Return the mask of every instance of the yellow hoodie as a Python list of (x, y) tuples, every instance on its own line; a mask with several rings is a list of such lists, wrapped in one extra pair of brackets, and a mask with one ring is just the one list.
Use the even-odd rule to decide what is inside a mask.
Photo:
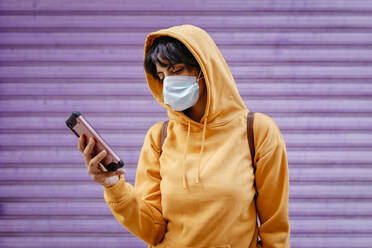
[(149, 74), (146, 74), (148, 84), (155, 99), (168, 110), (169, 122), (166, 138), (163, 147), (163, 151), (160, 155), (160, 136), (162, 123), (157, 123), (149, 129), (145, 138), (138, 163), (135, 187), (125, 181), (122, 176), (116, 185), (104, 188), (104, 197), (116, 219), (129, 231), (149, 244), (149, 247), (201, 248), (224, 247), (257, 247), (257, 236), (259, 231), (263, 248), (276, 247), (289, 247), (288, 194), (288, 173), (286, 153), (286, 146), (279, 129), (273, 120), (266, 115), (258, 113), (255, 117), (254, 127), (256, 154), (255, 161), (257, 166), (256, 181), (258, 191), (257, 206), (261, 223), (260, 229), (256, 227), (256, 218), (254, 177), (247, 137), (247, 116), (248, 110), (239, 94), (233, 77), (223, 57), (211, 37), (202, 29), (189, 25), (183, 25), (150, 33), (146, 39), (145, 52), (149, 50), (155, 38), (162, 36), (171, 36), (181, 41), (192, 53), (201, 67), (207, 87), (207, 103), (204, 115), (200, 122), (195, 122), (181, 112), (174, 111), (163, 102), (162, 85)]

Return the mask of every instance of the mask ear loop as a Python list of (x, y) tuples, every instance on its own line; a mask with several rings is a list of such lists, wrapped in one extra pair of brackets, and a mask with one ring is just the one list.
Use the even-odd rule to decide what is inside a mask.
[[(200, 74), (201, 74), (202, 70), (200, 69), (200, 71), (197, 79), (197, 83), (199, 80), (205, 77), (204, 76), (200, 77)], [(199, 78), (200, 77), (200, 78)]]

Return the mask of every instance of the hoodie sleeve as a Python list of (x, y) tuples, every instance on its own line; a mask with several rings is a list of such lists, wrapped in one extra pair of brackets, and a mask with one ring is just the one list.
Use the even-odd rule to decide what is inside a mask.
[(279, 248), (290, 247), (289, 243), (290, 229), (288, 215), (289, 184), (288, 169), (288, 165), (286, 153), (286, 145), (278, 127), (270, 117), (260, 113), (256, 113), (254, 128), (255, 138), (256, 154), (255, 158), (256, 168), (256, 173), (255, 177), (258, 194), (256, 203), (261, 224), (259, 228), (259, 233), (262, 244), (262, 248)]
[(116, 219), (130, 232), (144, 241), (149, 244), (154, 245), (160, 242), (163, 238), (165, 232), (166, 224), (162, 214), (160, 184), (161, 180), (159, 158), (160, 152), (159, 148), (162, 123), (160, 122), (151, 127), (147, 133), (141, 151), (138, 164), (135, 183), (135, 187), (125, 181), (122, 175), (117, 185), (109, 187), (104, 187), (104, 198)]

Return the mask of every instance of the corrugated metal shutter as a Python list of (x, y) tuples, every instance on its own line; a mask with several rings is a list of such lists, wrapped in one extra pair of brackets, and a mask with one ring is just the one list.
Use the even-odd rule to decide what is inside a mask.
[(148, 32), (173, 25), (188, 23), (203, 27), (212, 35), (228, 62), (248, 107), (254, 111), (267, 113), (277, 122), (287, 142), (291, 184), (290, 207), (292, 234), (291, 241), (292, 247), (304, 248), (325, 247), (372, 247), (372, 114), (372, 20), (372, 2), (360, 0), (268, 1), (149, 1), (1, 0), (0, 5), (0, 111), (0, 247), (144, 247), (143, 243), (124, 230), (111, 215), (103, 200), (101, 187), (93, 182), (86, 173), (81, 154), (76, 150), (76, 138), (66, 129), (64, 121), (71, 111), (79, 110), (89, 119), (127, 162), (127, 179), (133, 183), (138, 155), (146, 130), (154, 123), (167, 118), (165, 113), (152, 98), (147, 88), (142, 67), (143, 43)]

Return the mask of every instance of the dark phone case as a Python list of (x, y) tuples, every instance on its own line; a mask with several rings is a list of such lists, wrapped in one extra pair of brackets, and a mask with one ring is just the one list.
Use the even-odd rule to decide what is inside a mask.
[(107, 154), (101, 163), (108, 171), (114, 171), (124, 166), (124, 163), (106, 143), (98, 133), (94, 129), (83, 117), (79, 112), (73, 112), (70, 117), (66, 120), (66, 124), (77, 137), (80, 137), (80, 135), (85, 134), (88, 140), (91, 136), (95, 137), (96, 143), (96, 154), (97, 154), (104, 149), (106, 150)]

